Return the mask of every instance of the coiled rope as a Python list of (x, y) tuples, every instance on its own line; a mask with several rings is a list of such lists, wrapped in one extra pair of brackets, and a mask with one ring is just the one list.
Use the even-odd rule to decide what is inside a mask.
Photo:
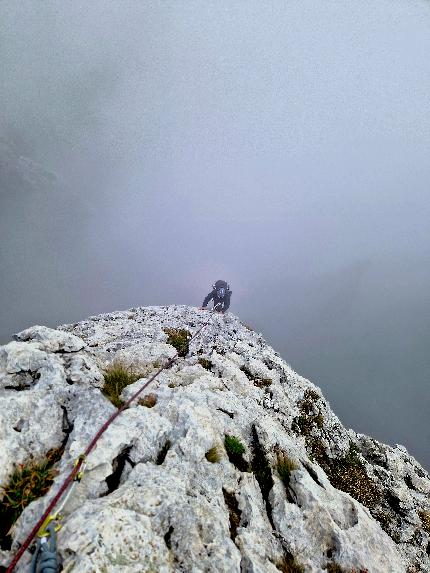
[[(21, 546), (8, 567), (5, 573), (12, 573), (24, 553), (36, 535), (43, 536), (49, 535), (51, 522), (55, 521), (59, 513), (59, 509), (55, 514), (51, 515), (52, 511), (69, 486), (74, 482), (80, 481), (87, 458), (90, 453), (94, 448), (100, 438), (117, 417), (153, 382), (162, 371), (169, 368), (179, 357), (179, 351), (171, 358), (145, 383), (119, 408), (118, 408), (98, 430), (84, 452), (75, 460), (73, 469), (64, 480), (55, 496), (53, 497), (45, 511), (31, 531)], [(197, 337), (200, 333), (210, 322), (219, 303), (210, 310), (210, 317), (187, 341), (188, 343)], [(47, 569), (42, 573), (50, 573), (57, 570)], [(66, 499), (70, 496), (68, 493), (67, 497), (61, 505), (64, 507)]]

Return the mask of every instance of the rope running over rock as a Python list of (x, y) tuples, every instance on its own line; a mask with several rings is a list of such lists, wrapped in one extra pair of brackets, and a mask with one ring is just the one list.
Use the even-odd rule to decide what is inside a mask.
[[(55, 496), (52, 499), (45, 511), (27, 537), (8, 567), (5, 573), (12, 573), (24, 553), (38, 532), (49, 518), (52, 511), (69, 486), (74, 481), (79, 481), (82, 474), (82, 467), (85, 465), (87, 457), (94, 448), (100, 438), (112, 423), (156, 378), (162, 371), (169, 368), (179, 357), (178, 350), (175, 355), (171, 358), (137, 391), (117, 410), (113, 413), (103, 425), (98, 430), (84, 452), (76, 459), (73, 469), (64, 480)], [(188, 341), (189, 342), (197, 337), (200, 333), (210, 322), (219, 303), (211, 309), (209, 318)], [(49, 569), (45, 572), (48, 573)]]

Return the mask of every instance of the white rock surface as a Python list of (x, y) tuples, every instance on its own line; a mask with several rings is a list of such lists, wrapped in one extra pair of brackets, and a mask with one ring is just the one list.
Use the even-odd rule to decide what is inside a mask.
[[(246, 328), (235, 315), (215, 315), (199, 337), (191, 342), (189, 354), (161, 373), (146, 391), (156, 396), (156, 406), (149, 408), (135, 402), (112, 423), (88, 458), (84, 479), (77, 485), (64, 510), (65, 520), (57, 540), (64, 571), (77, 573), (94, 572), (245, 572), (260, 573), (284, 571), (293, 559), (308, 573), (327, 571), (328, 564), (338, 564), (345, 572), (392, 573), (430, 571), (430, 534), (420, 514), (430, 511), (430, 476), (402, 446), (391, 447), (342, 426), (318, 387), (296, 373), (257, 333)], [(184, 306), (138, 308), (91, 317), (87, 320), (55, 330), (40, 326), (30, 327), (0, 349), (0, 484), (7, 484), (15, 464), (42, 457), (49, 449), (64, 445), (64, 452), (57, 466), (59, 472), (48, 494), (27, 506), (14, 526), (12, 548), (0, 551), (0, 563), (6, 565), (96, 431), (116, 409), (102, 394), (103, 368), (116, 359), (137, 368), (142, 377), (123, 391), (122, 400), (127, 400), (164, 363), (176, 353), (162, 328), (184, 328), (194, 334), (209, 317), (208, 313)], [(230, 459), (224, 447), (225, 435), (235, 435), (246, 448), (241, 460)], [(297, 464), (284, 484), (276, 468), (279, 455), (286, 456)], [(211, 464), (206, 453), (216, 446), (219, 459)], [(16, 571), (28, 571), (28, 551)], [(199, 363), (199, 357), (210, 361), (210, 365)]]

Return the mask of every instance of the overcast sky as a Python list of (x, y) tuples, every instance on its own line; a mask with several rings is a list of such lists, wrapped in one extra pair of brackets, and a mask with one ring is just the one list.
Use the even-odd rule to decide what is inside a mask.
[(36, 323), (50, 326), (81, 320), (89, 315), (143, 305), (183, 304), (200, 305), (215, 279), (227, 279), (233, 291), (231, 311), (258, 330), (295, 370), (319, 386), (343, 424), (390, 444), (403, 443), (424, 467), (430, 468), (429, 382), (430, 300), (430, 3), (424, 0), (260, 1), (27, 1), (3, 0), (0, 4), (0, 284), (0, 343), (6, 343), (14, 332)]

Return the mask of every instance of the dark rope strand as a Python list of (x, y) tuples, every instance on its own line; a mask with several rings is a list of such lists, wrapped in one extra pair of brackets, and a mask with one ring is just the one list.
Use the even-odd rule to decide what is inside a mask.
[[(86, 458), (93, 449), (102, 435), (112, 423), (148, 386), (161, 372), (172, 365), (179, 357), (178, 351), (176, 355), (171, 358), (136, 392), (119, 409), (114, 412), (102, 426), (98, 430), (83, 454), (77, 459), (73, 469), (66, 478), (44, 512), (23, 543), (8, 567), (5, 573), (12, 573), (15, 567), (39, 530), (51, 512), (70, 484), (78, 475), (80, 469)], [(202, 329), (208, 325), (219, 303), (210, 310), (210, 317), (189, 340), (189, 342), (198, 336)]]

